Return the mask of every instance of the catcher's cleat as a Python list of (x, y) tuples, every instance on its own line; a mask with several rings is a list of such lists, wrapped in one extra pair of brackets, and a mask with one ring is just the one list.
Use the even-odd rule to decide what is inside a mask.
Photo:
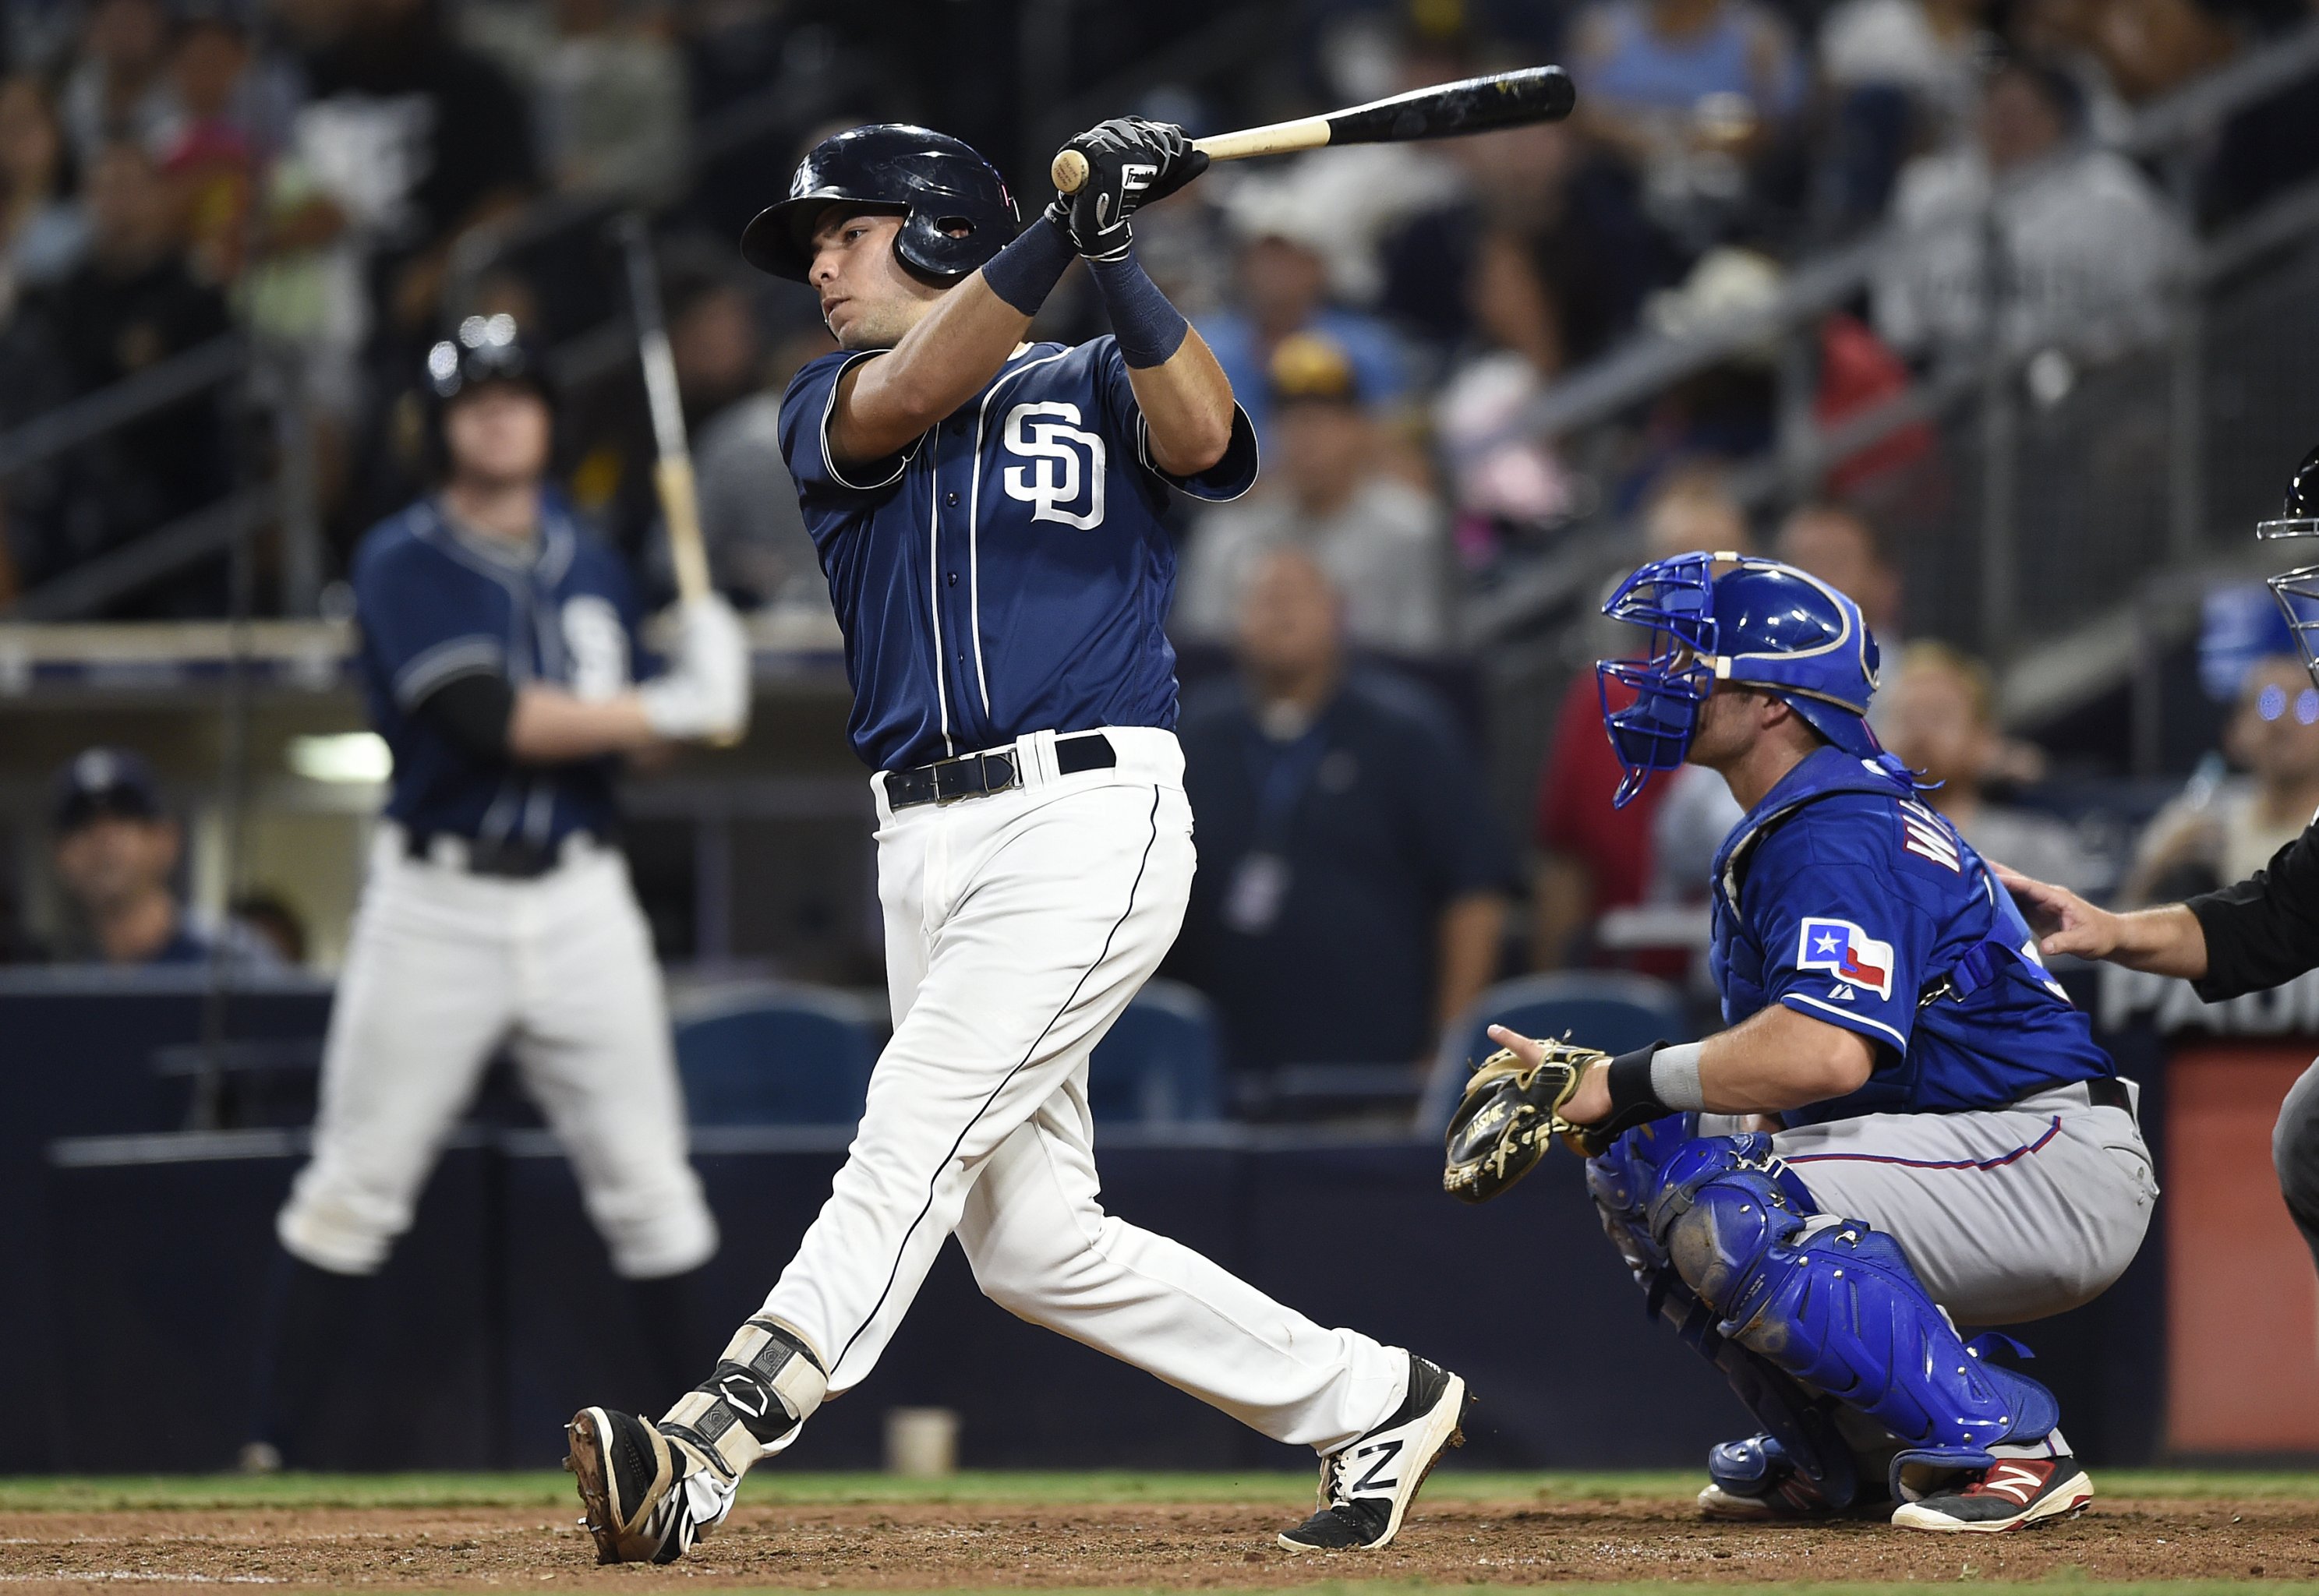
[(2072, 1456), (2049, 1458), (1999, 1458), (1989, 1467), (1969, 1474), (1937, 1492), (1898, 1507), (1890, 1520), (1897, 1527), (1935, 1531), (1993, 1533), (2017, 1529), (2036, 1522), (2078, 1515), (2089, 1504), (2094, 1493), (2089, 1477)]
[(1778, 1441), (1769, 1435), (1758, 1435), (1714, 1446), (1709, 1455), (1710, 1484), (1701, 1491), (1696, 1501), (1702, 1516), (1710, 1519), (1742, 1522), (1819, 1521), (1843, 1515), (1810, 1476), (1797, 1467)]
[(1429, 1473), (1447, 1449), (1464, 1444), (1460, 1420), (1468, 1397), (1463, 1379), (1412, 1353), (1407, 1393), (1400, 1409), (1381, 1425), (1322, 1461), (1318, 1510), (1304, 1523), (1278, 1536), (1278, 1545), (1291, 1552), (1382, 1548), (1392, 1540)]
[(720, 1509), (705, 1517), (698, 1510), (701, 1494), (688, 1484), (709, 1486), (708, 1496), (728, 1503), (733, 1485), (694, 1448), (672, 1438), (658, 1427), (623, 1412), (591, 1406), (580, 1411), (570, 1423), (567, 1468), (575, 1477), (599, 1564), (674, 1562), (724, 1516)]

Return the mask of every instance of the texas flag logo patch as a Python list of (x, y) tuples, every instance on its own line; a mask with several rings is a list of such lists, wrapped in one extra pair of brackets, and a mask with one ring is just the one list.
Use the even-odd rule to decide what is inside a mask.
[(1891, 944), (1870, 937), (1862, 927), (1847, 920), (1830, 918), (1805, 918), (1800, 927), (1798, 969), (1828, 971), (1840, 980), (1871, 991), (1880, 999), (1890, 998), (1893, 963)]

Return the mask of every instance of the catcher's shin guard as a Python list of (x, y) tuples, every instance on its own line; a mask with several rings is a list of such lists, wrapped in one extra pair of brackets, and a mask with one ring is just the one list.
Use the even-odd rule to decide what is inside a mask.
[[(1717, 1368), (1763, 1427), (1776, 1453), (1776, 1464), (1760, 1470), (1762, 1494), (1777, 1491), (1788, 1475), (1800, 1475), (1808, 1484), (1795, 1491), (1823, 1501), (1831, 1511), (1850, 1508), (1864, 1495), (1854, 1452), (1836, 1429), (1831, 1403), (1807, 1392), (1758, 1354), (1724, 1337), (1717, 1329), (1718, 1313), (1703, 1303), (1676, 1270), (1650, 1227), (1651, 1206), (1663, 1181), (1679, 1159), (1685, 1168), (1768, 1159), (1768, 1137), (1697, 1139), (1695, 1115), (1668, 1117), (1629, 1132), (1586, 1164), (1588, 1185), (1607, 1233), (1647, 1292), (1647, 1308)], [(1791, 1175), (1781, 1189), (1782, 1199), (1809, 1213), (1810, 1199)]]
[(1809, 1213), (1808, 1194), (1800, 1207), (1791, 1194), (1802, 1188), (1768, 1156), (1767, 1137), (1705, 1140), (1671, 1163), (1652, 1211), (1652, 1226), (1682, 1280), (1721, 1316), (1714, 1331), (1759, 1355), (1780, 1372), (1871, 1417), (1905, 1444), (1890, 1464), (1889, 1483), (1898, 1499), (1905, 1469), (1984, 1469), (1993, 1461), (1990, 1447), (2038, 1439), (2056, 1429), (2059, 1411), (2051, 1393), (2035, 1380), (1982, 1360), (1980, 1342), (1969, 1349), (1926, 1293), (1894, 1240), (1863, 1222)]

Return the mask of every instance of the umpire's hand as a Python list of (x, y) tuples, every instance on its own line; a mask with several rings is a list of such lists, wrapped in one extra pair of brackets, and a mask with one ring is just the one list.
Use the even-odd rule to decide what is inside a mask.
[(746, 729), (751, 702), (750, 654), (745, 631), (738, 616), (720, 595), (713, 594), (684, 604), (679, 615), (679, 643), (669, 669), (637, 690), (646, 719), (657, 735), (672, 741), (734, 741)]
[(2040, 939), (2039, 949), (2046, 956), (2069, 954), (2089, 960), (2106, 959), (2117, 950), (2120, 939), (2119, 916), (2092, 905), (2065, 888), (2032, 879), (1991, 860), (1990, 868), (2011, 894)]

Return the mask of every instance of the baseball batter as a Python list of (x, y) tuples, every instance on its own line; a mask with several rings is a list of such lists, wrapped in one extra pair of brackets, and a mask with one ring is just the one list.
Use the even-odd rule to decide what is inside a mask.
[[(742, 242), (754, 265), (812, 285), (842, 349), (803, 368), (782, 404), (782, 444), (847, 639), (853, 745), (873, 777), (894, 1034), (873, 1075), (863, 1120), (829, 1199), (762, 1307), (736, 1334), (710, 1377), (655, 1422), (589, 1407), (571, 1425), (571, 1461), (601, 1561), (672, 1560), (726, 1514), (745, 1470), (789, 1446), (820, 1403), (868, 1376), (947, 1236), (956, 1234), (985, 1293), (1013, 1312), (1139, 1366), (1279, 1440), (1313, 1446), (1322, 1456), (1321, 1510), (1280, 1538), (1292, 1550), (1384, 1546), (1439, 1454), (1457, 1440), (1464, 1382), (1421, 1357), (1298, 1315), (1186, 1248), (1106, 1215), (1099, 1203), (1086, 1089), (1088, 1056), (1178, 934), (1195, 864), (1165, 618), (1175, 563), (1159, 513), (1172, 491), (1227, 500), (1254, 481), (1255, 439), (1213, 356), (1133, 260), (1131, 213), (1194, 178), (1206, 164), (1178, 128), (1119, 120), (1072, 140), (1091, 166), (1087, 185), (1022, 231), (998, 174), (959, 140), (906, 125), (862, 127), (820, 143)], [(1079, 347), (1023, 343), (1033, 315), (1075, 257), (1087, 257), (1116, 333)]]
[(545, 486), (553, 416), (538, 366), (508, 317), (472, 318), (427, 361), (445, 485), (368, 534), (353, 564), (362, 675), (373, 722), (393, 752), (393, 789), (375, 840), (328, 1032), (312, 1152), (277, 1220), (278, 1238), (297, 1266), (275, 1333), (280, 1344), (260, 1430), (287, 1431), (338, 1346), (346, 1280), (374, 1274), (404, 1229), (444, 1139), (502, 1043), (564, 1148), (618, 1273), (639, 1284), (640, 1320), (662, 1362), (677, 1361), (683, 1319), (676, 1284), (714, 1253), (717, 1233), (686, 1157), (684, 1120), (658, 969), (618, 843), (613, 780), (618, 755), (675, 741), (731, 736), (744, 726), (749, 705), (746, 645), (732, 611), (716, 598), (687, 606), (673, 669), (635, 685), (636, 604), (623, 566)]
[[(1651, 630), (1647, 657), (1603, 663), (1605, 721), (1627, 773), (1620, 798), (1684, 760), (1718, 771), (1745, 812), (1714, 861), (1712, 965), (1729, 1028), (1702, 1042), (1584, 1059), (1547, 1102), (1593, 1151), (1587, 1176), (1607, 1230), (1663, 1318), (1727, 1375), (1763, 1432), (1712, 1449), (1701, 1509), (1715, 1519), (1809, 1519), (1872, 1510), (1910, 1529), (1996, 1532), (2080, 1510), (2093, 1494), (2045, 1387), (1987, 1358), (2002, 1338), (1963, 1341), (1954, 1326), (2030, 1320), (2079, 1306), (2107, 1288), (2136, 1254), (2156, 1193), (2134, 1097), (2042, 963), (2026, 924), (1986, 867), (1866, 728), (1877, 649), (1852, 600), (1802, 572), (1768, 560), (1700, 553), (1647, 564), (1617, 590), (1605, 613)], [(1468, 1140), (1484, 1142), (1522, 1099), (1553, 1083), (1562, 1048), (1496, 1032), (1532, 1078), (1485, 1063), (1459, 1120)], [(1452, 1190), (1474, 1150), (1452, 1130)]]

